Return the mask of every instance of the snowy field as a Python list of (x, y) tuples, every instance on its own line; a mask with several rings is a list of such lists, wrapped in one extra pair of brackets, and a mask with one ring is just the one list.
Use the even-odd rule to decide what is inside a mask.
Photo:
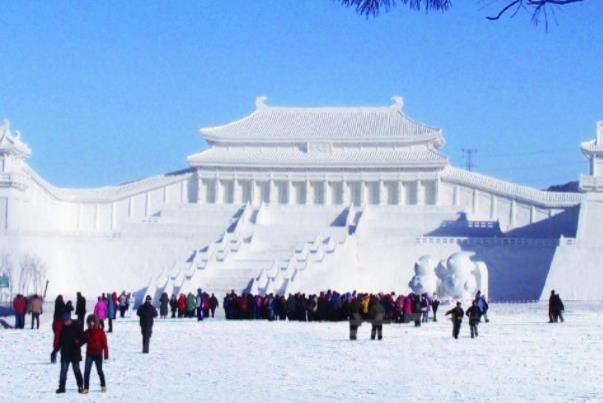
[(451, 339), (451, 322), (443, 320), (416, 328), (411, 325), (385, 325), (383, 341), (369, 341), (370, 325), (360, 327), (358, 342), (349, 342), (347, 323), (314, 323), (207, 320), (201, 323), (191, 320), (173, 320), (157, 321), (151, 343), (151, 355), (141, 355), (141, 340), (137, 323), (133, 318), (116, 321), (114, 334), (109, 335), (110, 360), (104, 363), (109, 392), (101, 394), (97, 376), (93, 370), (90, 395), (78, 395), (72, 372), (67, 381), (67, 395), (55, 396), (60, 368), (48, 362), (52, 338), (48, 313), (44, 315), (41, 331), (0, 330), (0, 383), (2, 402), (91, 401), (152, 402), (231, 401), (235, 402), (330, 401), (494, 401), (506, 402), (528, 401), (603, 401), (603, 304), (568, 303), (565, 324), (548, 324), (546, 304), (491, 304), (491, 323), (480, 325), (480, 338), (471, 341), (465, 320), (459, 340)]

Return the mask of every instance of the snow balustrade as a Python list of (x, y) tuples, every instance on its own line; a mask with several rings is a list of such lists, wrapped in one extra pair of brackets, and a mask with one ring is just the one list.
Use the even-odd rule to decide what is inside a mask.
[(501, 246), (518, 246), (541, 247), (572, 246), (577, 244), (576, 238), (567, 238), (562, 236), (559, 238), (529, 238), (507, 237), (461, 237), (439, 236), (420, 236), (415, 239), (418, 244), (447, 244), (470, 245)]

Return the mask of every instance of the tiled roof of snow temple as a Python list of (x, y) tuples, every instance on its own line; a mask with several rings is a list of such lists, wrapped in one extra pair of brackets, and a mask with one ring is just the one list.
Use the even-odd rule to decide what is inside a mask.
[(393, 105), (382, 107), (274, 107), (265, 104), (266, 97), (257, 97), (255, 111), (244, 118), (222, 126), (201, 129), (202, 135), (210, 142), (225, 142), (256, 141), (263, 142), (309, 140), (354, 141), (368, 140), (389, 141), (433, 141), (438, 147), (443, 144), (441, 130), (424, 125), (409, 118), (402, 112), (403, 102), (402, 97), (393, 97)]

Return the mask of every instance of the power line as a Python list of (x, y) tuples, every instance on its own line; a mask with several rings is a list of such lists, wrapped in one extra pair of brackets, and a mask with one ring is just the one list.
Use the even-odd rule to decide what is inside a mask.
[(472, 171), (473, 165), (473, 156), (476, 152), (477, 154), (477, 149), (470, 149), (462, 148), (461, 151), (463, 153), (465, 161), (465, 166), (467, 171)]

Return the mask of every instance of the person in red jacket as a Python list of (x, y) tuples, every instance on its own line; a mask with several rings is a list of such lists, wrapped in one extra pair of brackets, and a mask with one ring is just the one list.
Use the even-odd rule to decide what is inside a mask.
[(24, 296), (19, 293), (13, 301), (13, 307), (15, 314), (15, 329), (23, 329), (25, 323), (26, 305), (26, 300)]
[(106, 381), (102, 367), (103, 359), (107, 360), (109, 357), (108, 345), (106, 335), (103, 329), (99, 325), (99, 321), (95, 314), (91, 314), (86, 318), (87, 329), (84, 333), (83, 343), (87, 343), (87, 347), (85, 363), (84, 380), (84, 388), (83, 393), (89, 393), (89, 385), (90, 375), (93, 363), (95, 364), (100, 380), (102, 392), (106, 392)]
[(184, 313), (186, 308), (186, 297), (184, 294), (180, 294), (178, 301), (178, 318), (180, 318), (184, 317)]

